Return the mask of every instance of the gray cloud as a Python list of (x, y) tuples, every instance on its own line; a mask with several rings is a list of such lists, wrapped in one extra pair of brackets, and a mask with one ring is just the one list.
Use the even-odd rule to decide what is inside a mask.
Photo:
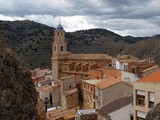
[[(48, 25), (55, 26), (55, 22), (58, 22), (58, 17), (61, 17), (65, 27), (69, 30), (74, 30), (85, 29), (86, 25), (86, 29), (94, 27), (99, 27), (112, 30), (124, 35), (130, 34), (133, 35), (152, 35), (160, 33), (160, 6), (160, 0), (24, 0), (26, 1), (18, 0), (10, 0), (6, 2), (5, 0), (0, 0), (0, 18), (3, 20), (10, 19), (8, 20), (27, 19), (34, 20)], [(68, 22), (68, 20), (71, 21), (73, 22)]]

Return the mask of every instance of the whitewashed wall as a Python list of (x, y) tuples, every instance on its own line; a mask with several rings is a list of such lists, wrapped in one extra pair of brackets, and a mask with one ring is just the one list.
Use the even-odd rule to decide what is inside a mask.
[(123, 71), (122, 72), (122, 79), (121, 77), (122, 81), (129, 81), (129, 82), (133, 83), (139, 79), (136, 74), (131, 73)]

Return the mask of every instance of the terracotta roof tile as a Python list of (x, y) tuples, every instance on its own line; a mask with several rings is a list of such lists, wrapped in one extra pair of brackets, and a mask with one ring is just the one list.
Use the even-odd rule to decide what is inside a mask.
[(111, 86), (121, 82), (120, 80), (114, 78), (110, 78), (108, 79), (103, 81), (96, 84), (95, 85), (101, 89), (103, 89)]
[(70, 76), (61, 77), (60, 79), (61, 81), (70, 79), (74, 78), (75, 80), (75, 76), (74, 75), (70, 75)]
[(159, 66), (160, 65), (154, 65), (156, 66), (152, 66), (141, 71), (142, 72), (146, 72), (157, 68), (158, 70)]
[(156, 71), (158, 72), (155, 72), (137, 81), (138, 82), (160, 82), (160, 71)]
[(69, 65), (75, 63), (75, 61), (67, 60), (66, 61), (59, 64), (64, 65)]
[(53, 89), (61, 86), (57, 84), (56, 85), (50, 86), (47, 85), (39, 88), (39, 90), (40, 90), (50, 93), (55, 90)]
[(69, 96), (68, 95), (78, 92), (77, 91), (76, 87), (75, 89), (68, 90), (63, 92), (65, 96)]
[(107, 80), (105, 79), (88, 79), (90, 80), (85, 80), (82, 82), (87, 83), (93, 85), (94, 85), (102, 81)]
[(112, 57), (108, 55), (104, 54), (71, 54), (67, 56), (67, 59), (87, 59), (85, 60), (90, 59), (112, 59)]

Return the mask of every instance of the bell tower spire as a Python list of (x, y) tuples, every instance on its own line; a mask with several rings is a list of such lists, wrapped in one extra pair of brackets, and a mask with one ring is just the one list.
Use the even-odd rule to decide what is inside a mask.
[(52, 43), (52, 59), (51, 57), (52, 61), (52, 68), (53, 80), (58, 80), (60, 76), (59, 75), (59, 70), (60, 72), (59, 67), (60, 61), (61, 61), (66, 58), (67, 54), (67, 45), (65, 41), (65, 32), (62, 25), (61, 24), (59, 20), (59, 23), (57, 27), (54, 31), (54, 35), (53, 39), (54, 39)]

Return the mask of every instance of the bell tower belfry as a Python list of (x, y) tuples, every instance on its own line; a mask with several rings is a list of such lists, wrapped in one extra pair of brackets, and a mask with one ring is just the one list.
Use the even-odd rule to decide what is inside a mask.
[(52, 70), (53, 80), (58, 80), (60, 76), (59, 75), (59, 70), (60, 72), (59, 67), (60, 61), (64, 60), (66, 58), (67, 54), (67, 45), (65, 41), (65, 32), (61, 24), (59, 22), (59, 24), (55, 30), (54, 31), (54, 39), (53, 37), (54, 41), (52, 43), (52, 59), (51, 57), (52, 63)]

